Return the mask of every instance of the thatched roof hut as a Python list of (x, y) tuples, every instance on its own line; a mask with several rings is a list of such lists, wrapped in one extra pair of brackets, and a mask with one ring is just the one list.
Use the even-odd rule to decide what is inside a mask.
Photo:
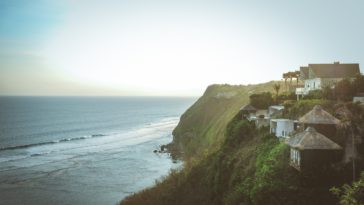
[(338, 161), (341, 156), (341, 152), (342, 148), (336, 143), (325, 136), (319, 133), (312, 127), (308, 127), (305, 131), (297, 134), (293, 137), (286, 140), (286, 144), (290, 145), (290, 165), (300, 171), (307, 170), (321, 170), (321, 167)]
[(335, 125), (340, 123), (340, 120), (339, 120), (326, 111), (322, 109), (323, 108), (319, 105), (316, 105), (312, 110), (300, 118), (299, 121), (300, 123), (309, 124), (328, 124)]
[(306, 150), (310, 149), (315, 150), (335, 150), (342, 149), (340, 146), (328, 138), (321, 134), (317, 132), (314, 128), (310, 127), (308, 127), (305, 131), (297, 134), (293, 137), (288, 139), (286, 142), (290, 147), (295, 148), (299, 150)]

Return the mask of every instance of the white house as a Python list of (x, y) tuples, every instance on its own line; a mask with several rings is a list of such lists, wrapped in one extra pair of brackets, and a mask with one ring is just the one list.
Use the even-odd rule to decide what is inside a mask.
[(300, 67), (300, 77), (304, 82), (304, 88), (297, 88), (296, 91), (297, 98), (299, 99), (299, 96), (307, 95), (310, 91), (315, 90), (319, 90), (327, 86), (332, 87), (338, 82), (346, 78), (353, 79), (358, 74), (360, 74), (359, 64), (342, 64), (338, 62), (334, 62), (333, 64), (310, 64), (306, 67)]
[(270, 133), (276, 134), (274, 135), (279, 138), (284, 137), (288, 137), (294, 130), (294, 121), (289, 119), (271, 119), (270, 122)]
[(364, 105), (364, 93), (361, 93), (357, 94), (355, 97), (354, 95), (353, 102), (356, 103), (357, 102), (363, 105)]
[(273, 105), (268, 108), (268, 113), (269, 117), (272, 117), (270, 118), (283, 114), (284, 106), (280, 105)]

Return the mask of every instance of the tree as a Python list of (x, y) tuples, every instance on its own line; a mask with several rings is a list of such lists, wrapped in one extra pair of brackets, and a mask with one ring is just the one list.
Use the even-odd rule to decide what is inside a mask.
[(362, 172), (361, 175), (360, 179), (352, 184), (351, 186), (347, 184), (344, 185), (340, 188), (334, 187), (330, 189), (331, 192), (336, 196), (337, 196), (341, 205), (360, 205), (364, 204), (364, 172)]
[(323, 98), (328, 100), (332, 100), (334, 99), (334, 95), (333, 90), (329, 85), (327, 85), (323, 87), (322, 90), (322, 96)]
[(265, 92), (258, 94), (254, 94), (250, 96), (250, 104), (256, 108), (259, 109), (266, 109), (271, 105), (273, 104), (273, 100), (272, 95), (270, 92)]
[(278, 103), (279, 89), (280, 91), (281, 85), (277, 83), (278, 84), (274, 84), (273, 86), (276, 93), (276, 98), (275, 96), (276, 103)]
[(301, 72), (299, 71), (295, 71), (296, 82), (298, 86), (299, 79), (301, 75)]
[[(354, 182), (356, 178), (356, 166), (355, 161), (357, 157), (356, 150), (356, 137), (359, 133), (360, 132), (358, 129), (357, 121), (352, 113), (346, 105), (343, 106), (337, 109), (336, 114), (340, 116), (341, 120), (339, 126), (341, 128), (347, 133), (346, 135), (352, 137), (347, 139), (348, 140), (350, 139), (351, 141), (351, 150), (352, 152), (350, 157), (352, 162), (353, 180)], [(348, 141), (346, 142), (350, 142), (350, 141)]]
[(364, 76), (360, 74), (356, 75), (355, 79), (352, 84), (353, 84), (353, 89), (354, 89), (356, 93), (363, 93), (364, 91)]
[(282, 76), (285, 82), (285, 85), (287, 91), (287, 79), (289, 78), (288, 73), (283, 73), (283, 76)]
[(349, 79), (344, 79), (337, 83), (334, 90), (335, 91), (335, 95), (338, 100), (346, 101), (350, 101), (352, 100), (355, 93), (355, 90), (351, 83)]

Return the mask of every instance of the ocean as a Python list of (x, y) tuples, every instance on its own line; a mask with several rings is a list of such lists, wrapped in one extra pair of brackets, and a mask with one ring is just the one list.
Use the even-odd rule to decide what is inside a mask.
[(35, 204), (115, 204), (128, 195), (153, 185), (155, 180), (167, 175), (170, 169), (175, 169), (181, 166), (181, 162), (173, 162), (167, 153), (153, 153), (161, 144), (166, 144), (172, 141), (172, 131), (178, 123), (180, 116), (197, 98), (138, 97), (0, 97), (0, 204)]

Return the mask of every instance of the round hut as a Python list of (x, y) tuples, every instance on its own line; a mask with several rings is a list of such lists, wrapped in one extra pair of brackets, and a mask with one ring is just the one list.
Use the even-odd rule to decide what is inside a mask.
[(305, 131), (298, 133), (294, 136), (286, 140), (286, 144), (290, 145), (290, 162), (291, 166), (301, 171), (306, 170), (312, 170), (319, 169), (323, 166), (339, 161), (342, 153), (342, 149), (340, 145), (337, 144), (322, 134), (318, 133), (313, 127), (308, 127)]
[(336, 138), (336, 127), (340, 122), (340, 120), (339, 120), (323, 109), (320, 105), (316, 105), (312, 110), (303, 116), (298, 120), (300, 124), (303, 124), (305, 129), (310, 126), (311, 127), (315, 128), (318, 132), (328, 137), (335, 142), (339, 142)]

